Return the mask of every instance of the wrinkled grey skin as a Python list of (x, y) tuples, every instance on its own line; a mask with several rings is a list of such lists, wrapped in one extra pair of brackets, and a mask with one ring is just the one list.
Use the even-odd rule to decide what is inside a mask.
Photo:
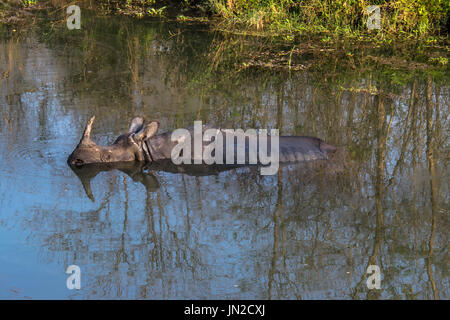
[(111, 146), (100, 146), (91, 140), (90, 135), (95, 117), (94, 115), (89, 121), (85, 129), (82, 137), (79, 143), (67, 160), (69, 165), (79, 166), (88, 164), (97, 163), (127, 162), (132, 161), (145, 161), (145, 155), (143, 149), (145, 140), (156, 134), (159, 127), (159, 121), (153, 121), (145, 125), (144, 117), (136, 117), (132, 119), (130, 126), (127, 132), (119, 136)]
[[(79, 143), (68, 159), (68, 164), (72, 166), (80, 166), (88, 164), (97, 163), (131, 162), (131, 161), (148, 162), (154, 162), (171, 159), (171, 151), (179, 143), (176, 141), (171, 141), (171, 132), (164, 133), (156, 135), (159, 128), (159, 121), (152, 121), (146, 123), (144, 117), (136, 117), (132, 119), (130, 126), (127, 132), (119, 136), (111, 146), (100, 146), (91, 140), (90, 135), (95, 115), (89, 121), (84, 131), (83, 136)], [(315, 137), (291, 136), (279, 136), (279, 162), (323, 160), (328, 159), (328, 154), (337, 151), (335, 147)], [(210, 143), (204, 142), (203, 147)], [(209, 128), (204, 125), (203, 130)], [(270, 136), (267, 141), (270, 145)], [(193, 131), (190, 136), (193, 137)], [(237, 153), (235, 150), (235, 157)]]

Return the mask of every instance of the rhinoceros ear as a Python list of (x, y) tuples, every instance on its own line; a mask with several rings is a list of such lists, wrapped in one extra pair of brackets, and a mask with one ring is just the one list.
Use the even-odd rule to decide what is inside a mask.
[(140, 142), (146, 140), (154, 135), (155, 135), (159, 128), (159, 121), (154, 120), (149, 123), (145, 125), (145, 127), (135, 134), (135, 139)]
[(139, 116), (132, 118), (128, 131), (128, 133), (135, 133), (139, 132), (142, 128), (144, 124), (145, 120), (144, 118), (145, 117)]

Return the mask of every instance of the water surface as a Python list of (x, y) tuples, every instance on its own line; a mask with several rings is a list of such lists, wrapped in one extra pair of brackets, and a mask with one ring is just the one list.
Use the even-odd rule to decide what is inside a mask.
[[(205, 26), (146, 20), (140, 22), (114, 17), (84, 19), (80, 32), (44, 26), (20, 36), (1, 36), (0, 44), (0, 298), (9, 299), (122, 299), (449, 299), (448, 265), (449, 195), (448, 186), (449, 78), (438, 73), (402, 72), (387, 68), (352, 67), (339, 62), (299, 71), (248, 67), (243, 60), (242, 46), (260, 45), (259, 41), (213, 33)], [(193, 125), (194, 119), (229, 128), (279, 128), (282, 135), (314, 135), (338, 146), (343, 151), (332, 165), (313, 166), (301, 164), (282, 167), (276, 176), (260, 176), (258, 170), (242, 168), (213, 175), (197, 176), (155, 170), (150, 173), (156, 182), (151, 188), (118, 170), (102, 171), (91, 180), (92, 200), (88, 197), (78, 176), (66, 165), (66, 159), (79, 140), (88, 118), (97, 115), (92, 135), (97, 143), (110, 143), (127, 128), (131, 117), (138, 115), (160, 120), (162, 131)], [(67, 290), (65, 269), (75, 263), (82, 271), (82, 290)], [(379, 265), (382, 275), (381, 290), (367, 290), (367, 265)], [(306, 65), (312, 63), (307, 53), (297, 58)]]

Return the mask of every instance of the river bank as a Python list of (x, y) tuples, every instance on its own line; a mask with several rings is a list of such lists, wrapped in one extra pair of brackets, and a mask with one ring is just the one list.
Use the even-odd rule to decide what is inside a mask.
[[(328, 25), (323, 21), (299, 20), (302, 7), (295, 9), (290, 1), (269, 1), (273, 15), (276, 10), (281, 15), (281, 9), (285, 11), (284, 23), (292, 22), (289, 28), (277, 22), (280, 17), (276, 15), (269, 18), (267, 9), (261, 1), (248, 1), (246, 7), (243, 1), (233, 0), (224, 1), (212, 0), (175, 2), (171, 1), (139, 0), (131, 1), (113, 0), (76, 2), (82, 9), (83, 17), (126, 16), (132, 21), (158, 19), (164, 21), (178, 23), (181, 27), (186, 24), (203, 24), (206, 30), (220, 34), (213, 43), (214, 47), (208, 57), (214, 70), (234, 73), (253, 68), (281, 71), (314, 70), (319, 72), (323, 69), (336, 70), (332, 65), (339, 61), (339, 68), (345, 66), (350, 70), (371, 70), (382, 68), (399, 82), (410, 78), (412, 72), (425, 76), (443, 77), (449, 73), (448, 59), (450, 51), (446, 26), (444, 21), (448, 11), (443, 3), (437, 2), (424, 3), (421, 8), (409, 7), (414, 25), (406, 26), (411, 22), (397, 23), (395, 30), (385, 24), (389, 16), (385, 14), (381, 22), (381, 29), (368, 31), (365, 26), (364, 17), (352, 7), (344, 12), (337, 10), (335, 14), (346, 18), (349, 25), (337, 21), (337, 17), (327, 20)], [(16, 32), (26, 32), (27, 28), (36, 24), (42, 24), (51, 29), (57, 28), (66, 29), (66, 8), (72, 3), (64, 0), (40, 1), (29, 1), (9, 1), (1, 3), (0, 30), (7, 33)], [(262, 20), (255, 25), (249, 17), (248, 12), (257, 9), (261, 11)], [(407, 8), (397, 6), (394, 11), (404, 16)], [(435, 18), (434, 22), (420, 20), (423, 15)], [(352, 3), (361, 9), (365, 3), (359, 1)], [(387, 5), (381, 5), (383, 12), (389, 12)], [(349, 14), (359, 18), (351, 23)], [(347, 0), (340, 0), (342, 6), (348, 6)], [(327, 1), (322, 1), (324, 7), (332, 5)], [(316, 1), (312, 1), (310, 10), (317, 5)], [(413, 14), (417, 8), (422, 14)], [(297, 21), (292, 23), (295, 11)]]
[[(217, 28), (231, 32), (264, 36), (284, 36), (287, 41), (298, 35), (313, 34), (327, 34), (335, 36), (356, 37), (369, 37), (376, 34), (378, 38), (401, 39), (424, 39), (432, 37), (448, 37), (450, 25), (450, 4), (445, 1), (435, 0), (427, 1), (423, 0), (413, 1), (398, 0), (392, 1), (375, 1), (378, 3), (370, 3), (364, 0), (311, 0), (307, 1), (277, 0), (264, 1), (260, 0), (187, 0), (183, 1), (163, 0), (84, 0), (75, 2), (64, 0), (10, 0), (0, 2), (0, 24), (15, 24), (24, 22), (26, 17), (31, 15), (37, 10), (48, 9), (52, 11), (58, 11), (72, 4), (94, 10), (99, 14), (125, 15), (139, 18), (155, 16), (186, 21), (198, 20), (210, 22)], [(377, 18), (379, 26), (370, 32), (368, 30), (368, 20)], [(375, 4), (379, 9), (379, 18), (375, 17), (370, 7)]]

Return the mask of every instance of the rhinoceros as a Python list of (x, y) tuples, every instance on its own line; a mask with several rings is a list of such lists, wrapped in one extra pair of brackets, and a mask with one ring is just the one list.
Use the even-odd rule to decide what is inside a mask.
[[(158, 120), (147, 121), (141, 116), (134, 117), (131, 121), (128, 131), (118, 137), (112, 145), (106, 146), (97, 145), (90, 136), (95, 115), (88, 122), (86, 126), (82, 137), (75, 149), (70, 155), (67, 160), (69, 165), (77, 167), (95, 163), (108, 163), (131, 162), (153, 163), (166, 162), (171, 159), (172, 151), (180, 142), (172, 139), (172, 132), (168, 132), (157, 134), (160, 124)], [(279, 145), (279, 163), (288, 162), (327, 160), (330, 153), (334, 153), (338, 148), (316, 137), (302, 136), (280, 136), (278, 141)], [(247, 155), (244, 165), (249, 164), (249, 157)], [(223, 148), (224, 158), (228, 149)], [(178, 166), (170, 166), (170, 170), (174, 170)], [(206, 148), (207, 144), (203, 142), (202, 148)], [(234, 166), (223, 165), (226, 169)], [(185, 166), (180, 167), (183, 173)], [(204, 126), (203, 130), (207, 130), (208, 126)], [(246, 145), (246, 152), (248, 152), (248, 145)], [(193, 132), (192, 128), (187, 132)], [(270, 145), (270, 137), (267, 139)]]

